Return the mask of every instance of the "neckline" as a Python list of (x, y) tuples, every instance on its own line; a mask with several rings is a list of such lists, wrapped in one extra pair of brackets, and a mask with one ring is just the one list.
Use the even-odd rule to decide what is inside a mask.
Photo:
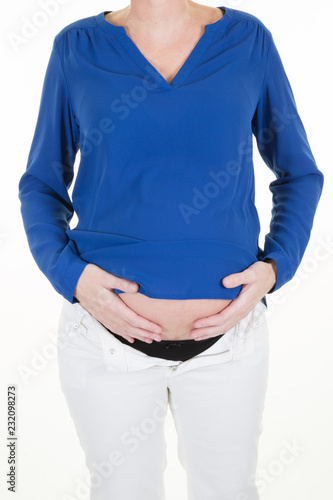
[[(127, 37), (127, 32), (123, 26), (118, 26), (111, 23), (105, 19), (105, 15), (114, 11), (103, 11), (96, 16), (95, 17), (97, 22), (100, 27), (106, 32), (115, 35), (126, 35)], [(204, 27), (205, 32), (214, 31), (222, 28), (226, 23), (225, 18), (229, 18), (230, 14), (230, 7), (220, 6), (219, 5), (218, 9), (224, 11), (224, 15), (221, 18), (214, 22), (206, 25)]]
[(225, 28), (228, 24), (232, 9), (222, 6), (218, 8), (224, 11), (224, 15), (218, 20), (213, 23), (204, 26), (204, 32), (191, 52), (183, 64), (170, 83), (164, 78), (161, 74), (147, 59), (128, 35), (124, 27), (111, 24), (105, 19), (105, 14), (113, 11), (103, 11), (95, 17), (99, 27), (105, 32), (113, 37), (118, 43), (119, 48), (125, 50), (125, 53), (147, 74), (153, 78), (159, 89), (169, 91), (175, 89), (181, 85), (199, 62), (204, 53), (207, 49), (212, 41), (216, 32)]

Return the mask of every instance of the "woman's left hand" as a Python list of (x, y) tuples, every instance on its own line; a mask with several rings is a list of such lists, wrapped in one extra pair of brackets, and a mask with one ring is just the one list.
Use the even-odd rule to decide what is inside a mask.
[(194, 328), (190, 333), (190, 338), (198, 340), (214, 337), (226, 332), (232, 328), (240, 321), (248, 315), (248, 314), (264, 296), (266, 293), (272, 289), (276, 282), (276, 265), (274, 260), (270, 259), (266, 261), (258, 261), (254, 263), (242, 272), (229, 275), (222, 280), (223, 285), (227, 288), (232, 288), (241, 285), (243, 285), (238, 295), (227, 307), (217, 314), (195, 320), (194, 324)]

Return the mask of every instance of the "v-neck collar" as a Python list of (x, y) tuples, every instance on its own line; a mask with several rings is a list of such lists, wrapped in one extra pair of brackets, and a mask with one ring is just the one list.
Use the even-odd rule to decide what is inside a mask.
[(105, 19), (105, 15), (112, 11), (104, 11), (96, 16), (97, 23), (102, 30), (110, 35), (114, 36), (118, 39), (118, 43), (125, 49), (127, 53), (141, 69), (150, 75), (156, 82), (159, 87), (165, 90), (172, 90), (178, 87), (182, 84), (198, 62), (211, 42), (217, 30), (225, 29), (230, 15), (230, 7), (221, 6), (217, 7), (225, 13), (220, 19), (213, 23), (205, 25), (204, 32), (187, 58), (170, 83), (168, 83), (155, 67), (149, 62), (136, 45), (128, 35), (124, 27), (111, 24)]

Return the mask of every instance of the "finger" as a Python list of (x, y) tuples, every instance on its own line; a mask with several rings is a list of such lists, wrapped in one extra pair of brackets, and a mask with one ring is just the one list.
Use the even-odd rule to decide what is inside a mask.
[[(127, 333), (131, 333), (133, 340), (137, 339), (141, 341), (143, 341), (147, 343), (152, 343), (153, 341), (157, 341), (162, 340), (155, 334), (151, 335), (151, 332), (150, 332), (140, 329), (132, 328), (129, 324), (126, 330)], [(124, 334), (121, 335), (124, 336)]]
[(161, 335), (156, 333), (152, 333), (151, 331), (135, 327), (123, 320), (117, 318), (114, 319), (112, 328), (110, 328), (111, 332), (120, 335), (124, 337), (127, 336), (134, 339), (135, 341), (136, 337), (139, 340), (152, 342), (154, 340), (158, 341), (161, 340)]
[(255, 277), (254, 274), (254, 270), (249, 268), (239, 273), (237, 273), (231, 274), (223, 278), (222, 282), (225, 287), (229, 288), (233, 288), (241, 285), (244, 284), (252, 283)]
[[(151, 343), (154, 341), (151, 338), (143, 336), (140, 336), (136, 334), (132, 334), (135, 336), (131, 337), (127, 337), (129, 336), (123, 334), (122, 336), (126, 338), (128, 340), (133, 344), (136, 339), (147, 343)], [(131, 341), (128, 339), (132, 339), (132, 341)]]
[(161, 336), (160, 334), (152, 333), (150, 331), (138, 328), (133, 327), (129, 324), (127, 324), (127, 326), (122, 330), (125, 330), (127, 334), (129, 334), (134, 338), (136, 338), (143, 341), (147, 341), (151, 342), (155, 340), (157, 341), (161, 340)]
[(134, 338), (124, 334), (122, 336), (128, 341), (131, 343), (135, 342), (134, 341)]
[(226, 333), (231, 328), (223, 328), (216, 326), (210, 326), (206, 328), (200, 328), (195, 330), (191, 330), (190, 334), (189, 334), (191, 339), (198, 340), (202, 340), (213, 337), (217, 337), (217, 335), (220, 335)]
[(226, 326), (226, 328), (222, 328), (219, 326), (212, 326), (206, 328), (191, 330), (189, 334), (190, 338), (192, 339), (199, 340), (201, 339), (214, 337), (223, 333), (226, 333), (230, 328), (231, 330), (232, 326)]
[(191, 338), (206, 338), (216, 334), (225, 333), (231, 329), (247, 314), (242, 299), (234, 299), (224, 310), (217, 314), (206, 318), (197, 319), (194, 323), (194, 327), (189, 334)]
[(206, 339), (215, 337), (215, 335), (210, 336), (206, 335), (199, 337), (194, 337), (194, 339), (195, 341), (206, 340)]
[(118, 322), (117, 324), (113, 324), (112, 329), (110, 328), (111, 333), (114, 333), (123, 337), (130, 342), (133, 343), (135, 339), (151, 343), (154, 340), (159, 340), (158, 334), (154, 334), (152, 335), (150, 331), (145, 330), (133, 327), (129, 324), (125, 322)]
[(107, 289), (111, 290), (115, 288), (128, 293), (137, 293), (139, 286), (138, 284), (129, 280), (112, 275), (109, 273), (106, 274), (106, 279), (104, 285)]
[(148, 334), (151, 335), (155, 334), (160, 335), (162, 331), (161, 326), (141, 316), (134, 311), (123, 302), (115, 293), (112, 301), (115, 300), (116, 302), (116, 313), (128, 323), (132, 327), (136, 328), (140, 328), (147, 331)]
[(241, 308), (240, 300), (236, 298), (224, 309), (220, 312), (216, 314), (206, 317), (200, 318), (194, 321), (193, 325), (195, 329), (200, 329), (205, 327), (214, 326), (221, 326), (229, 320), (238, 315)]

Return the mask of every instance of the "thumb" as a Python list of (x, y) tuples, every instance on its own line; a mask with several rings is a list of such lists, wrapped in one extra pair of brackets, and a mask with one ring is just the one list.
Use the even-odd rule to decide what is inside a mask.
[(222, 282), (224, 287), (231, 288), (238, 286), (239, 286), (241, 278), (240, 277), (241, 273), (234, 273), (236, 274), (231, 274), (223, 278)]
[(129, 293), (135, 293), (138, 291), (139, 287), (138, 283), (117, 276), (111, 273), (107, 273), (107, 287), (112, 289), (116, 289)]
[(139, 290), (139, 286), (137, 283), (127, 280), (123, 278), (117, 277), (114, 284), (113, 288), (115, 288), (123, 291), (129, 293), (135, 293)]

